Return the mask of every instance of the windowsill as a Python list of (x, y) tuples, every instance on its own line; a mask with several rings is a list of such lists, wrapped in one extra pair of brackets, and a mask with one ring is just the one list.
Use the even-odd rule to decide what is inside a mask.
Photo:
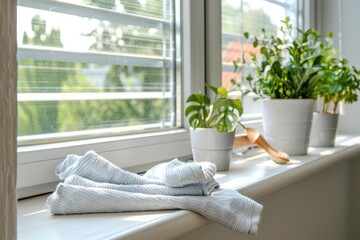
[[(119, 213), (107, 214), (90, 214), (59, 216), (53, 216), (45, 206), (47, 195), (18, 201), (18, 239), (25, 239), (131, 239), (168, 239), (188, 233), (211, 222), (200, 215), (190, 211), (180, 210)], [(228, 172), (219, 172), (215, 177), (220, 183), (222, 188), (236, 189), (243, 194), (252, 198), (258, 199), (299, 181), (324, 169), (336, 163), (352, 159), (360, 154), (360, 136), (338, 136), (336, 147), (332, 148), (310, 148), (308, 156), (296, 156), (291, 158), (291, 163), (284, 165), (275, 164), (264, 152), (246, 157), (235, 157)]]
[(191, 154), (190, 138), (189, 133), (185, 128), (151, 133), (146, 133), (134, 135), (118, 136), (85, 140), (21, 147), (18, 148), (18, 174), (17, 185), (19, 198), (27, 197), (32, 194), (40, 194), (48, 192), (58, 180), (54, 173), (56, 166), (61, 163), (69, 153), (81, 155), (90, 150), (94, 150), (102, 156), (125, 169), (134, 172), (142, 172), (159, 162), (163, 161), (167, 161), (174, 158), (188, 158)]

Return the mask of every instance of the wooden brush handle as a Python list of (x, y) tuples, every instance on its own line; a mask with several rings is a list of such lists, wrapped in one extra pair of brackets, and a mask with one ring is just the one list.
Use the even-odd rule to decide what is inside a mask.
[(243, 135), (239, 136), (235, 136), (234, 141), (233, 148), (238, 148), (248, 146), (252, 146), (257, 144), (252, 143), (248, 138), (247, 136)]

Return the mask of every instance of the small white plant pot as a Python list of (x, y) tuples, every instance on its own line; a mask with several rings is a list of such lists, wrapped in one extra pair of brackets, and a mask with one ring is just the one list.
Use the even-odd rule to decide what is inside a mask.
[(235, 132), (223, 133), (218, 132), (215, 128), (198, 128), (190, 130), (191, 141), (193, 157), (195, 162), (210, 162), (215, 164), (217, 168), (217, 171), (225, 171), (229, 170), (231, 160), (232, 156), (232, 151), (234, 140)]
[(275, 99), (267, 100), (263, 100), (263, 120), (264, 136), (271, 146), (280, 151), (285, 152), (290, 155), (307, 155), (309, 143), (309, 138), (314, 107), (314, 100), (310, 99)]
[(310, 144), (308, 144), (312, 147), (334, 147), (337, 129), (339, 114), (334, 114), (322, 113), (314, 112), (313, 115), (312, 125), (310, 137)]

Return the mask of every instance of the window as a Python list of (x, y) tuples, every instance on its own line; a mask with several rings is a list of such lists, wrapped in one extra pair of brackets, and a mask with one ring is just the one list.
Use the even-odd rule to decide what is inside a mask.
[[(18, 107), (19, 114), (18, 125), (18, 186), (19, 198), (51, 191), (58, 180), (54, 173), (55, 167), (69, 154), (82, 155), (91, 148), (121, 167), (136, 171), (142, 171), (155, 162), (190, 156), (191, 154), (189, 135), (182, 125), (182, 111), (185, 81), (182, 81), (182, 32), (182, 20), (180, 8), (184, 5), (190, 5), (190, 1), (166, 0), (140, 0), (136, 1), (118, 0), (18, 0), (18, 7)], [(191, 78), (183, 78), (190, 82)]]
[(96, 0), (58, 1), (40, 0), (36, 1), (18, 0), (18, 59), (19, 63), (18, 84), (19, 117), (18, 122), (18, 141), (20, 145), (121, 134), (125, 134), (176, 128), (180, 127), (181, 117), (177, 108), (181, 99), (180, 89), (176, 88), (180, 79), (175, 77), (176, 69), (174, 0), (141, 0), (137, 1), (121, 0)]
[[(250, 57), (249, 52), (256, 52), (251, 41), (247, 40), (243, 37), (246, 31), (253, 36), (259, 36), (263, 27), (266, 31), (276, 33), (281, 20), (289, 16), (294, 25), (300, 27), (299, 5), (301, 1), (293, 0), (223, 0), (222, 3), (222, 68), (222, 85), (228, 88), (232, 87), (231, 79), (236, 77), (236, 80), (241, 82), (241, 78), (247, 74), (234, 74), (232, 62), (241, 59), (244, 53), (245, 59)], [(243, 99), (244, 109), (244, 120), (249, 120), (253, 121), (261, 117), (261, 108), (259, 100), (254, 102), (251, 95)], [(261, 124), (256, 127), (262, 128)]]
[[(212, 16), (219, 16), (217, 23), (221, 22), (219, 5), (222, 4), (223, 42), (223, 85), (227, 84), (225, 76), (232, 73), (231, 58), (224, 59), (231, 49), (227, 46), (232, 42), (236, 43), (243, 42), (241, 30), (237, 29), (242, 21), (239, 8), (243, 6), (243, 12), (260, 8), (252, 1), (230, 1), (157, 0), (18, 0), (18, 16), (19, 108), (19, 112), (18, 186), (19, 198), (52, 191), (58, 180), (53, 171), (68, 153), (82, 155), (91, 148), (117, 165), (132, 171), (143, 171), (155, 163), (176, 158), (186, 158), (191, 156), (190, 140), (183, 114), (184, 99), (192, 92), (205, 90), (204, 82), (210, 68), (216, 69), (220, 74), (221, 65), (220, 61), (206, 69), (206, 56), (210, 56), (210, 52), (218, 47), (206, 45), (205, 29), (218, 29), (208, 25)], [(269, 0), (260, 3), (277, 6), (281, 13), (296, 17), (296, 2)], [(246, 113), (257, 121), (259, 110), (245, 105)], [(206, 4), (213, 4), (211, 11), (219, 11), (215, 14), (206, 11)], [(240, 22), (231, 27), (228, 21)], [(219, 30), (215, 30), (214, 34), (218, 36)], [(255, 30), (257, 25), (251, 25)]]

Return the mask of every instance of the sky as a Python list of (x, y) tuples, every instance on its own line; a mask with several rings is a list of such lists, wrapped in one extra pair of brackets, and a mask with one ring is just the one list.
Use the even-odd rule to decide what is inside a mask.
[[(71, 51), (87, 51), (91, 45), (95, 42), (95, 38), (82, 36), (80, 33), (86, 33), (98, 27), (99, 21), (95, 19), (91, 19), (91, 20), (80, 17), (48, 11), (39, 10), (18, 6), (18, 26), (17, 24), (18, 31), (18, 45), (21, 46), (24, 32), (26, 31), (30, 37), (32, 32), (31, 27), (31, 20), (34, 15), (40, 14), (42, 18), (46, 20), (47, 26), (46, 32), (49, 33), (53, 27), (61, 30), (61, 41), (63, 44), (65, 49)], [(285, 19), (285, 13), (284, 9), (275, 4), (261, 0), (247, 0), (247, 2), (251, 8), (263, 8), (266, 13), (270, 16), (271, 20), (274, 24), (279, 25), (281, 20)], [(242, 0), (225, 0), (229, 5), (235, 8), (239, 8)], [(68, 0), (73, 3), (80, 3), (84, 0)], [(150, 29), (148, 34), (155, 34), (154, 29)], [(286, 2), (283, 0), (279, 0), (279, 2)], [(145, 3), (147, 0), (141, 0)], [(287, 1), (294, 1), (292, 0), (286, 0)]]
[(61, 41), (67, 50), (81, 51), (85, 51), (89, 49), (90, 46), (95, 40), (88, 37), (81, 36), (79, 33), (81, 28), (81, 32), (87, 32), (97, 27), (100, 21), (96, 20), (89, 20), (71, 15), (57, 13), (49, 11), (45, 11), (33, 9), (22, 7), (18, 7), (17, 37), (19, 46), (21, 46), (24, 32), (26, 31), (31, 38), (32, 36), (31, 23), (32, 17), (38, 14), (44, 19), (46, 20), (46, 32), (49, 34), (52, 28), (56, 28), (61, 30)]

